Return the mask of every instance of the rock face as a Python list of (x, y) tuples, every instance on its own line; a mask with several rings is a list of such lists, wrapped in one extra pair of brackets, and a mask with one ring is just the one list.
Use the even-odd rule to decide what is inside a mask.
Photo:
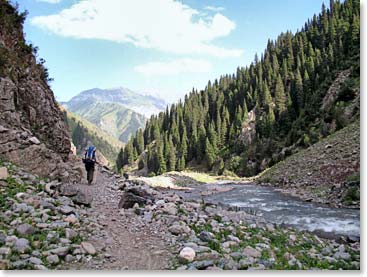
[(37, 63), (35, 56), (36, 51), (25, 43), (22, 27), (23, 17), (6, 1), (0, 1), (0, 9), (6, 12), (0, 19), (0, 51), (2, 58), (0, 65), (0, 158), (10, 161), (30, 171), (43, 177), (49, 177), (56, 179), (75, 181), (79, 181), (81, 171), (76, 164), (75, 158), (71, 153), (71, 144), (67, 126), (63, 115), (56, 102), (52, 91), (47, 83), (47, 71), (42, 65)]
[(240, 141), (241, 140), (248, 145), (252, 143), (256, 135), (256, 117), (255, 108), (248, 113), (248, 118), (243, 124), (241, 133), (239, 137)]

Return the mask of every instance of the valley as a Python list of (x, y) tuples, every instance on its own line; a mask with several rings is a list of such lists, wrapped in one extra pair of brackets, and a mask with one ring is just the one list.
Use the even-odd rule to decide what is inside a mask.
[[(285, 31), (274, 40), (269, 39), (264, 52), (247, 65), (209, 81), (203, 90), (194, 88), (176, 103), (169, 105), (161, 98), (122, 87), (84, 90), (66, 102), (58, 102), (51, 88), (52, 79), (43, 59), (38, 56), (38, 48), (25, 39), (27, 12), (20, 12), (18, 6), (7, 0), (0, 1), (0, 270), (325, 270), (361, 270), (361, 182), (361, 171), (360, 2), (355, 0), (331, 1), (295, 32)], [(184, 59), (184, 69), (167, 70), (162, 62), (152, 62), (134, 67), (134, 74), (152, 86), (162, 73), (169, 75), (165, 81), (173, 84), (172, 70), (183, 75), (189, 68), (190, 59)], [(82, 23), (99, 16), (96, 5), (92, 10), (85, 9)], [(213, 28), (227, 22), (222, 14), (216, 13)], [(64, 15), (80, 5), (88, 7), (89, 0), (70, 6)], [(225, 49), (211, 48), (206, 38), (201, 46), (226, 53)], [(82, 160), (86, 148), (92, 145), (89, 158)], [(185, 6), (185, 12), (201, 16), (197, 11)], [(50, 15), (58, 27), (63, 18)], [(41, 21), (42, 17), (33, 17), (33, 22)], [(172, 2), (177, 9), (182, 3)], [(78, 23), (73, 14), (73, 25)], [(148, 47), (143, 51), (154, 51)]]

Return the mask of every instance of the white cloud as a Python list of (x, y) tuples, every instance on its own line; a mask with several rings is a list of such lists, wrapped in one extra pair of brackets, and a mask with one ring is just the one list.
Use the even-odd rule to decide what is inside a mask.
[(61, 2), (63, 0), (36, 0), (36, 2), (44, 2), (52, 4), (56, 4)]
[(177, 75), (183, 73), (205, 73), (211, 71), (212, 65), (208, 61), (197, 59), (181, 58), (183, 59), (178, 59), (167, 62), (150, 62), (145, 64), (139, 65), (134, 67), (134, 70), (139, 73), (143, 74), (147, 76), (168, 75)]
[(203, 9), (211, 11), (216, 12), (224, 11), (226, 9), (223, 7), (207, 6)]
[(214, 39), (227, 36), (236, 28), (235, 23), (223, 15), (218, 13), (209, 18), (202, 16), (200, 12), (188, 6), (173, 0), (137, 0), (131, 1), (123, 0), (84, 0), (73, 5), (57, 14), (46, 16), (38, 16), (31, 19), (31, 23), (61, 36), (85, 39), (100, 39), (123, 43), (131, 43), (137, 47), (154, 49), (177, 54), (204, 54), (221, 57), (238, 57), (244, 52), (240, 49), (230, 49), (216, 46), (212, 43)]

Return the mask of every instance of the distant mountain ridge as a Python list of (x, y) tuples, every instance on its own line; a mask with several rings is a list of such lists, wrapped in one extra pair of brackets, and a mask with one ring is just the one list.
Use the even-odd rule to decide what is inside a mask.
[(165, 109), (165, 101), (156, 97), (135, 92), (127, 88), (119, 87), (121, 88), (103, 89), (96, 88), (84, 91), (77, 95), (67, 102), (61, 103), (67, 110), (76, 114), (87, 120), (95, 125), (105, 132), (124, 143), (127, 142), (131, 134), (135, 133), (140, 128), (144, 128), (146, 120), (152, 114), (157, 114)]
[(83, 91), (76, 96), (71, 99), (70, 101), (63, 103), (66, 108), (70, 110), (75, 110), (79, 109), (81, 105), (85, 105), (87, 101), (108, 102), (122, 105), (127, 108), (132, 110), (137, 113), (144, 115), (145, 117), (149, 117), (153, 114), (157, 114), (165, 109), (166, 104), (164, 100), (155, 96), (148, 95), (130, 90), (130, 89), (122, 87), (117, 88), (105, 89), (95, 88)]

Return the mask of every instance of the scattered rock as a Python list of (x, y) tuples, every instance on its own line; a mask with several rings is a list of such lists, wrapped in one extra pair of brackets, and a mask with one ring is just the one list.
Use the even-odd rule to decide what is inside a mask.
[(79, 221), (78, 220), (75, 216), (72, 215), (67, 217), (64, 219), (64, 221), (69, 223), (71, 224), (75, 224)]
[(171, 225), (173, 226), (169, 227), (168, 231), (175, 235), (179, 235), (186, 234), (190, 233), (191, 229), (187, 226), (185, 225), (181, 225), (175, 224), (177, 225)]
[(28, 141), (34, 144), (39, 145), (40, 143), (40, 142), (36, 137), (32, 137), (28, 139)]
[(260, 251), (259, 251), (255, 249), (250, 246), (248, 246), (243, 250), (243, 254), (248, 257), (250, 257), (257, 258), (261, 256), (261, 255)]
[(67, 256), (66, 254), (65, 261), (65, 262), (70, 263), (74, 261), (75, 259), (75, 257), (69, 254)]
[(47, 262), (53, 265), (58, 264), (60, 261), (58, 255), (50, 255), (46, 257)]
[(82, 241), (81, 246), (87, 253), (91, 255), (95, 255), (96, 253), (96, 251), (94, 247), (91, 243), (87, 242), (83, 242)]
[(158, 206), (163, 205), (165, 204), (165, 200), (161, 199), (157, 201), (154, 203)]
[(337, 259), (350, 260), (351, 257), (349, 253), (345, 252), (337, 252), (334, 254), (334, 258)]
[(214, 251), (210, 252), (206, 252), (197, 254), (195, 260), (197, 261), (212, 260), (216, 260), (220, 257), (219, 256), (218, 252)]
[(177, 208), (176, 204), (172, 203), (167, 203), (163, 204), (163, 206), (162, 211), (170, 215), (176, 215), (177, 213)]
[(16, 245), (14, 245), (18, 253), (25, 253), (29, 248), (30, 250), (29, 241), (27, 239), (21, 238), (20, 239), (16, 239), (15, 244)]
[(0, 270), (7, 270), (9, 268), (9, 264), (10, 264), (9, 260), (4, 260), (0, 259)]
[(65, 215), (68, 215), (74, 213), (74, 209), (72, 207), (68, 206), (63, 206), (60, 208), (60, 212)]
[(0, 231), (0, 244), (1, 244), (5, 243), (6, 237), (5, 233), (2, 231)]
[(68, 247), (60, 247), (50, 250), (51, 253), (59, 256), (62, 257), (66, 256), (69, 252), (70, 248)]
[(247, 269), (254, 263), (254, 259), (251, 257), (250, 257), (240, 260), (238, 265), (239, 267), (239, 269)]
[(291, 234), (290, 236), (289, 234), (289, 239), (294, 242), (297, 240), (297, 236), (293, 234)]
[(48, 270), (48, 268), (43, 265), (34, 265), (34, 269), (37, 270)]
[(31, 235), (35, 233), (35, 228), (29, 224), (25, 223), (27, 224), (22, 224), (17, 227), (17, 229), (16, 229), (19, 234), (24, 235)]
[(31, 257), (29, 260), (30, 263), (36, 265), (41, 265), (42, 264), (42, 260), (38, 259), (40, 258), (35, 257)]
[(191, 266), (197, 269), (202, 270), (207, 269), (209, 267), (213, 266), (214, 264), (215, 263), (211, 260), (208, 260), (204, 261), (198, 261), (191, 264)]
[(222, 242), (222, 247), (225, 248), (230, 248), (230, 247), (238, 245), (238, 242), (234, 241), (227, 241), (223, 243)]
[(9, 256), (11, 253), (11, 248), (7, 247), (1, 247), (0, 250), (0, 255)]
[(199, 234), (199, 238), (203, 241), (205, 242), (209, 242), (213, 240), (214, 240), (215, 237), (213, 233), (205, 231), (203, 231)]
[(67, 239), (72, 239), (78, 235), (77, 232), (69, 228), (66, 228), (65, 231), (65, 235)]
[(6, 167), (0, 167), (0, 180), (6, 180), (9, 176), (8, 171)]
[(194, 250), (192, 248), (188, 247), (184, 247), (180, 252), (179, 254), (179, 258), (180, 262), (184, 263), (188, 263), (192, 262), (195, 258), (196, 254)]
[(49, 183), (48, 182), (45, 186), (45, 190), (48, 194), (53, 195), (56, 191), (57, 188), (59, 184), (56, 180), (54, 181), (53, 181)]

